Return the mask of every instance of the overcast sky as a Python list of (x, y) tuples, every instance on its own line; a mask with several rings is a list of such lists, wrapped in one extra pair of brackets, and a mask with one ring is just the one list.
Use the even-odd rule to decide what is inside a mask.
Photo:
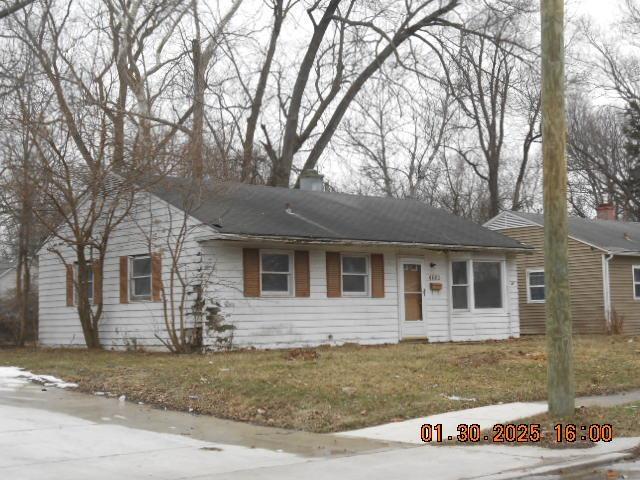
[(603, 26), (609, 25), (616, 20), (619, 13), (619, 7), (621, 3), (621, 0), (570, 0), (567, 6), (567, 14), (572, 16), (581, 12), (592, 16), (594, 20)]

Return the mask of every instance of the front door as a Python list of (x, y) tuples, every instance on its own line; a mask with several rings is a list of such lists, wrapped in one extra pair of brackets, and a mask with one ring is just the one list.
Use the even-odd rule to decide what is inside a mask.
[(401, 334), (402, 338), (421, 337), (425, 337), (426, 333), (423, 304), (424, 292), (424, 282), (423, 278), (424, 266), (423, 260), (419, 259), (402, 259), (399, 266), (400, 282), (400, 292)]

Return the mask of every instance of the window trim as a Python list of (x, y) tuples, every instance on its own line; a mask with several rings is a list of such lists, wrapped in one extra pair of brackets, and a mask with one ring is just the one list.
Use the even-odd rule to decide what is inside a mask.
[(545, 273), (544, 268), (532, 268), (526, 270), (526, 277), (527, 299), (527, 304), (546, 304), (546, 275), (545, 280), (542, 286), (545, 290), (545, 300), (533, 300), (531, 297), (531, 287), (540, 287), (540, 285), (530, 285), (530, 274), (535, 273)]
[[(129, 302), (153, 302), (153, 262), (151, 254), (142, 254), (140, 255), (129, 255), (129, 270), (128, 274), (129, 292)], [(150, 291), (148, 296), (135, 295), (135, 279), (140, 278), (146, 278), (147, 276), (142, 276), (134, 277), (134, 265), (133, 267), (134, 260), (138, 260), (148, 258), (150, 265), (150, 272), (148, 276), (150, 283)]]
[[(287, 298), (295, 296), (295, 274), (294, 255), (294, 251), (289, 250), (259, 249), (259, 272), (260, 294), (261, 297), (282, 297)], [(262, 287), (262, 277), (263, 273), (270, 274), (276, 274), (285, 275), (285, 272), (263, 272), (263, 264), (262, 259), (264, 254), (269, 255), (287, 255), (289, 260), (289, 270), (287, 274), (288, 280), (288, 291), (284, 292), (264, 291)]]
[(640, 297), (636, 295), (636, 285), (640, 285), (640, 282), (635, 281), (635, 273), (636, 269), (640, 271), (640, 265), (632, 265), (632, 279), (633, 297), (635, 301), (640, 301)]
[[(449, 272), (451, 280), (450, 285), (450, 299), (452, 311), (456, 313), (472, 311), (473, 299), (472, 295), (470, 294), (472, 282), (472, 275), (470, 267), (471, 260), (467, 259), (451, 259), (449, 268)], [(462, 287), (466, 287), (467, 304), (467, 308), (455, 308), (453, 304), (453, 287)], [(454, 284), (453, 275), (453, 263), (465, 263), (466, 267), (466, 284)]]
[[(452, 257), (449, 261), (449, 273), (450, 277), (449, 296), (450, 308), (453, 315), (470, 313), (473, 314), (502, 314), (508, 311), (509, 307), (507, 281), (506, 258), (479, 257)], [(500, 264), (501, 286), (501, 300), (502, 306), (499, 308), (476, 308), (475, 303), (475, 288), (473, 262), (482, 263), (496, 263)], [(468, 309), (457, 309), (453, 308), (453, 262), (466, 262), (467, 266), (467, 289)], [(456, 284), (461, 287), (464, 284)]]
[[(371, 273), (370, 254), (366, 253), (350, 252), (340, 253), (340, 281), (341, 295), (344, 297), (353, 297), (366, 298), (371, 296)], [(343, 270), (343, 259), (346, 257), (350, 257), (365, 258), (366, 274), (354, 273), (345, 273)], [(365, 292), (344, 292), (344, 275), (349, 276), (365, 276)]]

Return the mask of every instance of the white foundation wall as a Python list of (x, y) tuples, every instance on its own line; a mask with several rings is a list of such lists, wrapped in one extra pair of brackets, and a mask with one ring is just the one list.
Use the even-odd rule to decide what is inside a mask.
[[(178, 231), (184, 218), (184, 213), (148, 194), (139, 198), (131, 219), (121, 223), (111, 236), (103, 270), (103, 312), (99, 327), (101, 343), (106, 348), (122, 349), (135, 348), (165, 349), (161, 339), (167, 340), (167, 331), (165, 327), (162, 302), (143, 301), (121, 304), (119, 294), (119, 260), (121, 256), (149, 254), (149, 238), (151, 238), (152, 250), (162, 252), (163, 280), (166, 289), (169, 279), (168, 275), (170, 256), (167, 252), (167, 230)], [(57, 254), (50, 251), (45, 247), (39, 253), (39, 345), (50, 347), (86, 346), (76, 307), (66, 305), (66, 273), (65, 266)], [(201, 260), (199, 244), (190, 237), (185, 243), (181, 261), (185, 266), (185, 276), (193, 275), (192, 270), (197, 269)], [(75, 263), (75, 256), (71, 248), (63, 246), (59, 240), (52, 238), (47, 245), (60, 251), (68, 264)], [(190, 230), (199, 228), (197, 223), (189, 217), (188, 222)], [(177, 300), (179, 295), (177, 291), (173, 293)]]

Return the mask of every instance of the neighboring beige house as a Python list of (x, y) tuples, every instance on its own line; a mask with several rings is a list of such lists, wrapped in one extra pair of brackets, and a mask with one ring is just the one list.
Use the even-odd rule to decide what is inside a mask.
[[(569, 217), (569, 254), (570, 284), (574, 332), (579, 334), (602, 333), (621, 327), (623, 333), (635, 335), (640, 334), (640, 223), (616, 221), (615, 208), (610, 203), (598, 207), (598, 218), (594, 220), (573, 217)], [(534, 254), (517, 256), (521, 334), (545, 334), (544, 243), (544, 216), (539, 214), (505, 211), (486, 223), (486, 227), (500, 232), (534, 248)]]

